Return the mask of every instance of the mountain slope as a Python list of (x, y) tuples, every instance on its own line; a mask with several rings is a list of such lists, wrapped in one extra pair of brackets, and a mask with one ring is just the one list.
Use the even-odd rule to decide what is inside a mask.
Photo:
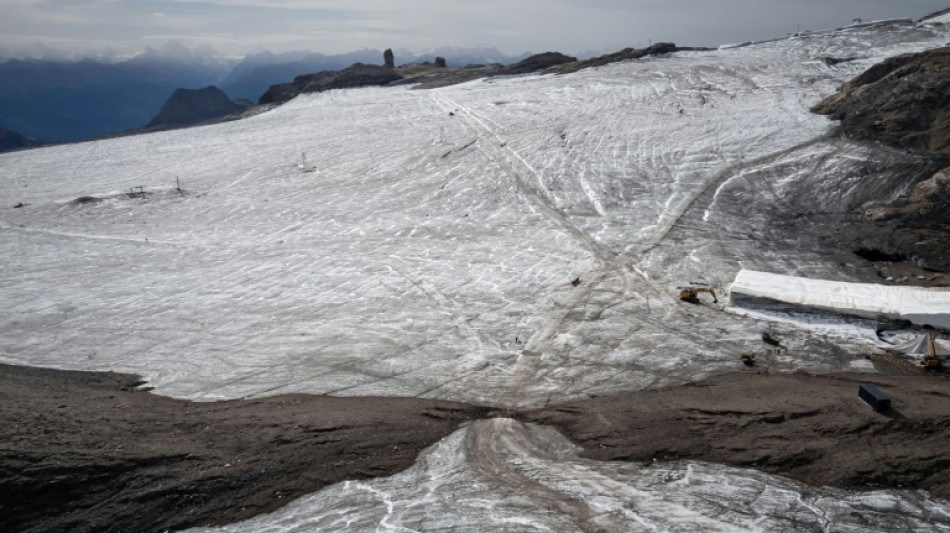
[[(881, 233), (859, 234), (865, 204), (899, 198), (932, 175), (933, 158), (836, 136), (836, 124), (809, 108), (885, 58), (942, 46), (949, 38), (947, 26), (899, 23), (869, 25), (713, 51), (691, 51), (625, 61), (562, 75), (496, 77), (434, 90), (376, 87), (305, 94), (252, 118), (217, 125), (1, 155), (0, 196), (25, 207), (0, 211), (0, 242), (7, 251), (0, 297), (10, 318), (0, 323), (0, 353), (6, 362), (79, 370), (138, 372), (158, 394), (207, 401), (293, 394), (402, 397), (464, 401), (496, 408), (498, 417), (475, 422), (430, 447), (413, 467), (393, 477), (338, 483), (269, 514), (225, 527), (230, 531), (379, 530), (524, 529), (773, 531), (937, 531), (950, 527), (948, 504), (925, 493), (890, 488), (865, 492), (812, 487), (754, 470), (691, 461), (598, 463), (577, 456), (575, 447), (552, 429), (512, 420), (511, 413), (592, 397), (686, 385), (743, 368), (739, 355), (752, 351), (762, 373), (904, 372), (894, 361), (883, 321), (760, 314), (725, 308), (731, 279), (742, 269), (852, 282), (890, 284), (852, 244)], [(896, 387), (893, 416), (859, 410), (884, 428), (925, 427)], [(722, 303), (695, 305), (677, 299), (677, 286), (703, 281), (724, 294)], [(597, 427), (609, 430), (619, 419), (591, 412)], [(690, 409), (681, 414), (699, 422), (710, 414)], [(726, 408), (715, 414), (727, 420), (746, 415)], [(779, 340), (779, 348), (763, 342), (763, 330)], [(794, 411), (804, 425), (815, 412)], [(869, 448), (881, 444), (872, 430)]]
[(161, 50), (151, 50), (136, 58), (118, 63), (104, 63), (87, 59), (76, 62), (56, 62), (32, 60), (11, 60), (0, 64), (0, 126), (31, 137), (53, 141), (80, 141), (139, 127), (151, 119), (174, 90), (181, 87), (203, 87), (216, 82), (227, 70), (228, 64), (219, 62), (209, 62), (189, 51), (171, 46)]
[(185, 89), (177, 89), (165, 103), (160, 111), (145, 127), (150, 128), (164, 126), (180, 126), (199, 123), (212, 119), (219, 118), (245, 110), (249, 105), (237, 103), (228, 98), (226, 94), (215, 86), (209, 86), (202, 89), (193, 90)]
[(18, 149), (42, 146), (48, 143), (30, 138), (9, 130), (0, 129), (0, 152), (4, 152)]
[(842, 87), (840, 92), (827, 98), (814, 107), (814, 111), (840, 121), (845, 134), (852, 138), (862, 140), (879, 140), (891, 145), (933, 155), (950, 156), (950, 46), (919, 53), (891, 58), (873, 67)]

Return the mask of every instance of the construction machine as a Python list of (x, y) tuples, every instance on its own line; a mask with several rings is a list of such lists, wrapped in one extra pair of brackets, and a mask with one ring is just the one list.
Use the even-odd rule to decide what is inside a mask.
[(942, 366), (941, 361), (937, 355), (935, 344), (932, 334), (929, 331), (926, 333), (928, 350), (928, 355), (923, 359), (922, 363), (925, 369), (932, 370), (939, 370)]
[(696, 304), (701, 303), (697, 295), (701, 293), (709, 293), (713, 298), (713, 303), (718, 303), (717, 297), (714, 291), (711, 287), (700, 285), (689, 285), (691, 286), (678, 287), (680, 299), (687, 302)]

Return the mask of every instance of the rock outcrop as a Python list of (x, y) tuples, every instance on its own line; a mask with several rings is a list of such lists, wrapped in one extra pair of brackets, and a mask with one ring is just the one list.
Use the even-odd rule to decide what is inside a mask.
[(0, 129), (0, 153), (10, 151), (28, 148), (43, 146), (49, 143), (37, 140), (6, 129)]
[(505, 68), (504, 73), (509, 75), (529, 73), (568, 63), (576, 62), (578, 58), (555, 52), (544, 52), (546, 53), (536, 54)]
[(389, 69), (395, 68), (394, 57), (393, 53), (391, 49), (386, 49), (384, 52), (384, 67)]
[(695, 48), (679, 48), (674, 43), (668, 42), (661, 42), (642, 49), (626, 48), (620, 51), (585, 60), (558, 66), (555, 70), (560, 74), (575, 72), (586, 68), (597, 67), (612, 63), (626, 60), (639, 59), (644, 57), (663, 54), (670, 53), (682, 50), (695, 50)]
[[(685, 50), (696, 50), (696, 48), (681, 48), (672, 43), (662, 42), (643, 49), (627, 48), (618, 52), (583, 61), (557, 52), (548, 52), (531, 56), (507, 67), (500, 64), (474, 65), (458, 68), (449, 68), (444, 57), (436, 57), (434, 62), (412, 63), (393, 68), (368, 65), (358, 63), (340, 71), (329, 71), (299, 76), (291, 83), (274, 85), (259, 99), (259, 104), (278, 104), (289, 100), (302, 93), (326, 91), (330, 89), (380, 85), (414, 84), (416, 88), (425, 89), (442, 87), (497, 75), (518, 75), (542, 71), (562, 74), (619, 61)], [(391, 50), (387, 50), (384, 56), (388, 66), (391, 60)]]
[(908, 194), (893, 200), (881, 202), (871, 202), (862, 206), (865, 217), (871, 220), (891, 220), (891, 219), (928, 221), (932, 222), (944, 219), (944, 224), (950, 223), (950, 203), (950, 168), (946, 168), (934, 174), (931, 178), (918, 183)]
[(176, 89), (162, 107), (159, 113), (147, 124), (145, 128), (171, 127), (192, 125), (238, 113), (247, 108), (248, 104), (244, 102), (234, 101), (228, 98), (226, 94), (215, 86), (209, 86), (202, 89)]
[(827, 98), (814, 107), (812, 111), (840, 121), (844, 135), (856, 140), (871, 140), (933, 156), (950, 156), (950, 46), (915, 54), (897, 56), (875, 65), (851, 81), (843, 85), (838, 93)]
[(272, 85), (259, 100), (259, 104), (274, 104), (286, 102), (300, 94), (318, 92), (334, 89), (384, 85), (404, 78), (392, 68), (357, 63), (339, 71), (328, 71), (297, 76), (292, 83)]

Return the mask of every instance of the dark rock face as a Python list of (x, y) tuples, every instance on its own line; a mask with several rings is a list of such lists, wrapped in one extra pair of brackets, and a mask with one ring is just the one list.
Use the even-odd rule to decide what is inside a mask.
[(435, 66), (441, 68), (447, 68), (446, 61), (444, 57), (436, 57), (434, 61), (435, 62)]
[(384, 52), (384, 66), (391, 69), (395, 68), (394, 57), (393, 53), (391, 49), (386, 49)]
[(555, 52), (545, 52), (527, 58), (504, 69), (504, 74), (522, 74), (529, 73), (567, 63), (576, 62), (578, 58)]
[(855, 140), (874, 140), (927, 155), (950, 156), (950, 46), (920, 53), (894, 57), (872, 67), (850, 82), (843, 85), (838, 93), (827, 98), (814, 107), (812, 111), (840, 121), (844, 134)]
[(0, 153), (15, 150), (42, 146), (48, 144), (44, 142), (33, 139), (9, 130), (0, 129)]
[(561, 74), (575, 72), (586, 68), (597, 67), (616, 62), (675, 52), (681, 50), (693, 50), (696, 48), (679, 48), (674, 43), (668, 42), (661, 42), (642, 49), (626, 48), (617, 52), (582, 61), (560, 65), (555, 70)]
[(202, 89), (193, 90), (187, 89), (176, 89), (170, 98), (166, 101), (161, 110), (145, 127), (181, 126), (194, 124), (222, 117), (242, 111), (248, 106), (230, 100), (223, 91), (214, 86), (209, 86)]
[(272, 85), (259, 101), (260, 104), (282, 103), (290, 100), (300, 94), (324, 91), (334, 89), (384, 85), (403, 78), (392, 69), (375, 65), (368, 65), (357, 63), (339, 71), (329, 71), (299, 76), (291, 83)]

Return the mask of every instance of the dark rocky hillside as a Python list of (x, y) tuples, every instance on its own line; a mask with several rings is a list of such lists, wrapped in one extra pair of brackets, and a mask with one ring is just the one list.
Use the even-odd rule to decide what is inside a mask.
[(440, 87), (498, 75), (516, 75), (542, 71), (558, 73), (567, 73), (624, 60), (637, 59), (647, 56), (684, 50), (671, 43), (658, 43), (650, 47), (639, 50), (628, 48), (615, 53), (579, 62), (575, 57), (555, 52), (549, 52), (533, 55), (508, 66), (496, 63), (490, 64), (472, 64), (461, 67), (448, 67), (453, 58), (437, 58), (435, 63), (426, 62), (405, 64), (395, 68), (357, 63), (342, 70), (320, 72), (298, 76), (290, 83), (273, 85), (259, 100), (259, 104), (279, 104), (290, 100), (300, 94), (334, 89), (371, 86), (413, 84), (422, 89)]
[(27, 137), (16, 132), (3, 129), (0, 129), (0, 153), (10, 151), (41, 146), (48, 144), (48, 143)]
[(841, 87), (838, 93), (827, 98), (814, 107), (813, 111), (839, 121), (845, 135), (856, 140), (871, 140), (929, 155), (950, 156), (950, 46), (916, 54), (897, 56), (876, 65)]
[(209, 86), (202, 89), (177, 89), (165, 103), (160, 111), (145, 127), (149, 128), (167, 126), (181, 126), (195, 124), (237, 113), (247, 108), (248, 104), (230, 100), (225, 93), (215, 86)]
[(380, 66), (357, 63), (339, 71), (330, 71), (301, 75), (296, 78), (290, 83), (273, 85), (261, 96), (259, 103), (264, 104), (285, 102), (300, 94), (324, 91), (334, 89), (384, 85), (403, 78), (395, 70)]
[(626, 48), (617, 52), (558, 66), (555, 70), (559, 73), (566, 73), (575, 72), (587, 68), (601, 66), (616, 62), (628, 60), (639, 59), (644, 57), (663, 54), (670, 53), (682, 50), (695, 50), (699, 48), (681, 48), (670, 42), (660, 42), (643, 49)]
[[(853, 140), (877, 142), (896, 148), (895, 152), (914, 154), (924, 164), (900, 166), (909, 181), (917, 183), (909, 193), (896, 198), (868, 203), (859, 208), (854, 221), (835, 225), (835, 235), (827, 236), (829, 244), (873, 253), (875, 264), (885, 276), (917, 275), (930, 276), (935, 272), (950, 272), (950, 246), (946, 237), (950, 229), (950, 200), (948, 196), (948, 169), (933, 173), (950, 164), (950, 46), (915, 54), (896, 56), (871, 67), (814, 107), (812, 111), (840, 122), (842, 135)], [(841, 240), (844, 234), (858, 242)]]
[(576, 62), (578, 58), (555, 52), (545, 52), (527, 58), (506, 68), (504, 74), (523, 74), (545, 69), (562, 64)]

